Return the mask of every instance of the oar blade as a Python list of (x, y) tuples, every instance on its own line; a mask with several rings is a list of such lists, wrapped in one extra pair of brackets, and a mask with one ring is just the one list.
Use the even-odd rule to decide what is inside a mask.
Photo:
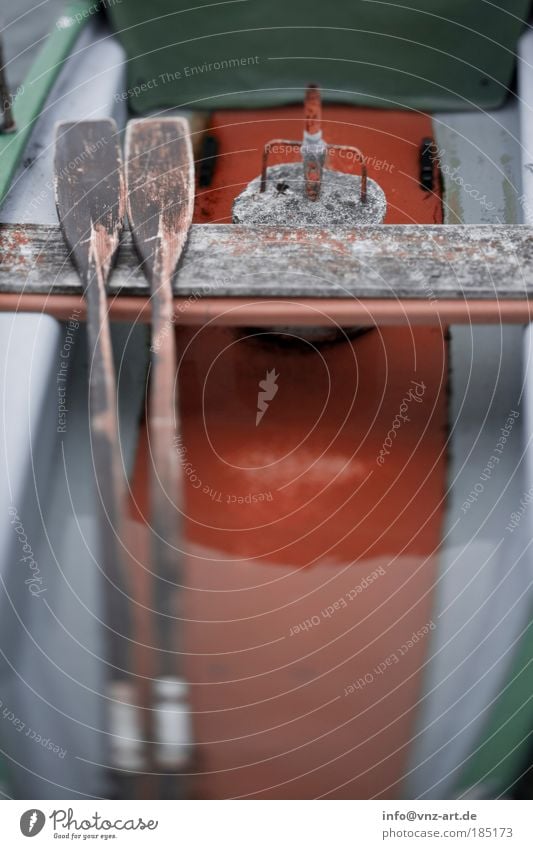
[(125, 211), (125, 186), (117, 126), (112, 119), (57, 124), (56, 135), (54, 185), (58, 215), (64, 237), (82, 279), (86, 284), (90, 276), (91, 254), (98, 251), (98, 263), (107, 278), (118, 247)]
[(153, 283), (156, 259), (164, 255), (166, 268), (159, 270), (166, 276), (173, 274), (184, 246), (192, 220), (194, 205), (194, 162), (188, 122), (182, 118), (166, 118), (162, 119), (141, 119), (129, 122), (126, 133), (126, 177), (128, 196), (128, 213), (135, 243), (147, 276)]

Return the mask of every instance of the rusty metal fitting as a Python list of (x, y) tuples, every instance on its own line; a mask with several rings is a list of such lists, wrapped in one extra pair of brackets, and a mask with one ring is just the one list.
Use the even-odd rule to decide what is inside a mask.
[(359, 186), (359, 199), (361, 204), (366, 204), (368, 196), (368, 179), (364, 156), (358, 148), (344, 145), (331, 145), (324, 140), (322, 130), (322, 111), (320, 90), (317, 85), (311, 84), (306, 91), (304, 106), (304, 125), (303, 140), (273, 139), (266, 144), (263, 151), (260, 185), (260, 193), (266, 192), (268, 162), (272, 153), (300, 153), (303, 162), (304, 192), (308, 200), (315, 202), (319, 199), (323, 185), (324, 169), (337, 170), (329, 165), (333, 151), (352, 152), (352, 160), (361, 164), (361, 176)]

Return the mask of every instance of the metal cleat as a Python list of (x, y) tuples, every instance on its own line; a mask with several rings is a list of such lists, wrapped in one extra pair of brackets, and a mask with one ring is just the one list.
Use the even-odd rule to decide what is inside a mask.
[[(352, 227), (356, 225), (383, 223), (386, 211), (386, 196), (377, 182), (368, 178), (365, 157), (357, 147), (329, 144), (323, 139), (321, 100), (319, 86), (309, 85), (306, 92), (304, 108), (305, 127), (302, 140), (276, 139), (268, 141), (263, 150), (261, 175), (250, 183), (243, 193), (236, 198), (233, 209), (233, 223), (277, 225), (281, 224), (298, 227), (316, 226), (329, 227)], [(350, 154), (349, 159), (361, 165), (361, 175), (345, 173), (333, 168), (333, 160), (341, 151)], [(301, 157), (301, 162), (288, 162), (272, 166), (268, 164), (272, 155), (290, 155), (296, 153)]]

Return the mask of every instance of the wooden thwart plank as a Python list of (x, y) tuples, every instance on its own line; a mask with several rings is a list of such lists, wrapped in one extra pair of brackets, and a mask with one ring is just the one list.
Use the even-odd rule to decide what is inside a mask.
[[(397, 225), (362, 227), (349, 232), (227, 225), (193, 225), (173, 284), (174, 294), (184, 297), (274, 297), (416, 299), (527, 299), (533, 292), (533, 229), (528, 226)], [(58, 228), (40, 225), (0, 225), (0, 291), (51, 294), (78, 294), (81, 290), (80, 281), (71, 268), (67, 252)], [(125, 232), (116, 267), (110, 279), (109, 292), (115, 294), (148, 295), (149, 287), (132, 246), (130, 234)]]

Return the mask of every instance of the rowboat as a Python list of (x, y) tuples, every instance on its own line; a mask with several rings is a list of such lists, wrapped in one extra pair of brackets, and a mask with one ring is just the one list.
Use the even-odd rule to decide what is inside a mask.
[[(532, 719), (531, 538), (533, 393), (531, 316), (533, 173), (533, 36), (523, 25), (527, 3), (495, 4), (473, 34), (470, 23), (482, 4), (450, 2), (439, 17), (393, 4), (386, 25), (366, 18), (311, 19), (303, 9), (274, 9), (268, 43), (258, 11), (166, 5), (148, 22), (142, 3), (108, 3), (104, 20), (88, 2), (65, 11), (12, 104), (13, 127), (0, 136), (0, 309), (3, 417), (0, 571), (0, 779), (4, 798), (468, 799), (527, 796)], [(87, 162), (119, 141), (128, 122), (129, 212), (93, 343), (90, 307), (58, 222), (53, 180), (85, 173)], [(169, 315), (161, 325), (137, 226), (143, 210), (131, 197), (157, 159), (158, 143), (141, 146), (149, 122), (169, 128), (185, 118), (195, 167), (194, 215), (172, 284)], [(89, 389), (100, 368), (117, 377), (111, 412), (119, 427), (112, 457), (125, 481), (118, 533), (103, 533), (105, 495)], [(57, 168), (57, 123), (71, 125), (116, 121), (118, 135)], [(163, 349), (172, 351), (172, 372), (160, 398), (154, 389)], [(112, 544), (125, 568), (119, 589), (103, 564)], [(108, 326), (112, 351), (104, 367), (93, 352)], [(160, 400), (173, 422), (165, 444), (157, 427)], [(305, 54), (287, 56), (287, 32), (305, 40)], [(176, 169), (176, 152), (159, 175)], [(175, 186), (177, 209), (186, 202)]]

